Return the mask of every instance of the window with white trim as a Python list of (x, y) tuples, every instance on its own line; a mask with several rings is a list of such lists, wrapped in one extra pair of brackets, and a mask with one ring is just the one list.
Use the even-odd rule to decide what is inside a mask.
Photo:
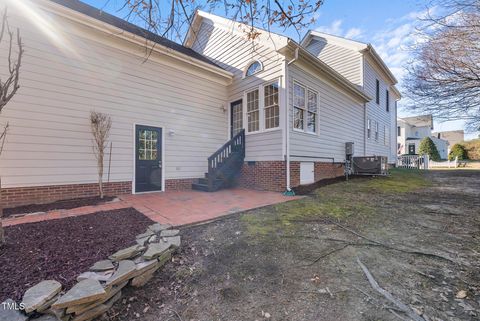
[(385, 146), (389, 146), (389, 142), (390, 136), (389, 129), (385, 124), (384, 129), (384, 144)]
[(307, 88), (299, 83), (295, 82), (293, 90), (293, 103), (294, 129), (304, 131), (310, 133), (316, 133), (317, 129), (318, 115), (318, 94), (314, 91)]
[(264, 86), (264, 107), (265, 125), (265, 129), (270, 129), (279, 127), (279, 86), (278, 82), (276, 82), (271, 84)]
[(378, 121), (375, 121), (375, 140), (378, 141), (379, 137), (379, 125)]
[(260, 61), (254, 61), (248, 66), (245, 72), (245, 77), (251, 76), (259, 72), (263, 69), (263, 67)]
[(317, 103), (318, 98), (316, 92), (309, 90), (307, 90), (308, 103), (307, 104), (307, 116), (306, 131), (310, 133), (316, 133), (317, 121), (317, 110), (318, 112)]
[(259, 111), (259, 90), (257, 89), (247, 93), (247, 129), (248, 132), (254, 132), (259, 131), (260, 118)]
[(294, 83), (293, 96), (293, 102), (294, 124), (294, 129), (304, 130), (304, 118), (305, 106), (306, 100), (305, 102), (306, 88), (298, 83)]
[(368, 119), (367, 122), (367, 136), (370, 140), (371, 136), (371, 119)]

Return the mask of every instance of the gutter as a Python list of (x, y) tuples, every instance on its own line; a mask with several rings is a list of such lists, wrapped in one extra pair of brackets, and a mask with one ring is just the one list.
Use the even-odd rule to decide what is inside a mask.
[(289, 116), (290, 107), (289, 102), (289, 66), (297, 61), (298, 59), (299, 48), (297, 47), (295, 50), (295, 55), (293, 59), (286, 63), (285, 73), (286, 93), (285, 92), (286, 99), (285, 103), (286, 109), (285, 107), (286, 113), (285, 122), (286, 138), (285, 145), (286, 151), (285, 155), (286, 167), (286, 190), (284, 193), (284, 195), (294, 196), (294, 192), (291, 189), (291, 182), (290, 159), (290, 130), (289, 123), (290, 125)]

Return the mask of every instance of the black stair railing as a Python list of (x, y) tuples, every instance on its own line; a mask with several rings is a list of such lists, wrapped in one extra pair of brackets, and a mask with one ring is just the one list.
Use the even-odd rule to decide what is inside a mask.
[(243, 129), (233, 137), (208, 158), (208, 189), (212, 191), (215, 180), (220, 176), (226, 171), (231, 170), (229, 165), (229, 161), (233, 153), (240, 159), (243, 161), (245, 154), (245, 130)]

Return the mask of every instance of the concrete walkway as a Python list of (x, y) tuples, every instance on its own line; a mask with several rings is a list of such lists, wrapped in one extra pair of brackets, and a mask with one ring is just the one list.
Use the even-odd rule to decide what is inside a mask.
[(177, 226), (211, 220), (221, 216), (265, 206), (302, 198), (285, 196), (279, 193), (236, 188), (210, 193), (190, 190), (184, 191), (160, 192), (132, 195), (126, 195), (120, 196), (118, 201), (94, 206), (88, 206), (65, 210), (57, 210), (44, 213), (36, 213), (14, 218), (7, 218), (3, 220), (3, 226), (8, 226), (81, 215), (86, 215), (101, 211), (106, 211), (132, 207), (158, 223), (167, 223)]

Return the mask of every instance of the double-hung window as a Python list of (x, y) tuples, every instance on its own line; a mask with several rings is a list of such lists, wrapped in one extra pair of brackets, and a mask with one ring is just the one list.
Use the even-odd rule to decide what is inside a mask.
[(386, 111), (389, 112), (390, 110), (390, 101), (389, 92), (390, 91), (386, 90)]
[(389, 146), (389, 142), (390, 136), (389, 138), (390, 134), (389, 129), (385, 124), (384, 126), (384, 144), (385, 146)]
[(308, 99), (307, 110), (307, 126), (306, 131), (310, 133), (316, 133), (317, 121), (317, 93), (309, 90), (307, 90)]
[(375, 121), (375, 140), (378, 141), (379, 137), (379, 125), (378, 121)]
[(306, 92), (306, 88), (298, 83), (294, 83), (293, 98), (294, 129), (304, 130), (304, 125), (306, 98), (305, 100)]
[(259, 131), (260, 120), (259, 116), (259, 90), (257, 89), (247, 93), (247, 126), (248, 132), (255, 132)]
[(367, 122), (367, 138), (370, 139), (371, 137), (371, 123), (372, 123), (371, 119), (368, 119)]
[(295, 130), (304, 131), (310, 133), (317, 133), (318, 111), (318, 96), (316, 92), (307, 88), (300, 84), (295, 82), (293, 87), (293, 117), (294, 121), (293, 125)]
[(265, 125), (265, 129), (270, 129), (279, 127), (279, 86), (277, 82), (264, 86), (264, 105)]

